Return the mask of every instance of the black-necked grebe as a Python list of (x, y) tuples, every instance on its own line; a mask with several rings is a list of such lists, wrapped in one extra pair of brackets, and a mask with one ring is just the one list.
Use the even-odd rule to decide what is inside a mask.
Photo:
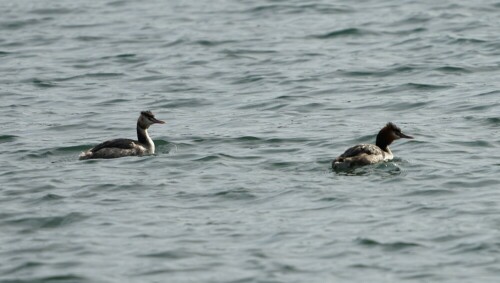
[(400, 128), (393, 123), (389, 122), (379, 132), (376, 139), (376, 144), (362, 144), (354, 146), (348, 149), (341, 155), (336, 158), (332, 163), (333, 169), (348, 169), (353, 167), (367, 165), (376, 163), (387, 160), (393, 160), (393, 155), (388, 146), (395, 140), (402, 138), (412, 139), (414, 137), (403, 134)]

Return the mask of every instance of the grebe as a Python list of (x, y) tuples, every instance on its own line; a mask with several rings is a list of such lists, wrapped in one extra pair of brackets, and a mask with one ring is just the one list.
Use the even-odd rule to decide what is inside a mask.
[(412, 139), (414, 137), (403, 134), (400, 128), (390, 121), (379, 132), (376, 138), (376, 144), (362, 144), (354, 146), (348, 149), (341, 155), (336, 158), (332, 163), (333, 169), (346, 169), (354, 167), (372, 164), (387, 160), (393, 160), (393, 155), (388, 146), (395, 140), (402, 138)]
[(80, 160), (90, 159), (105, 158), (105, 159), (129, 156), (140, 156), (150, 154), (154, 154), (155, 150), (155, 146), (153, 140), (149, 137), (147, 129), (154, 123), (163, 124), (166, 122), (156, 119), (151, 111), (142, 111), (137, 121), (137, 136), (138, 140), (126, 139), (117, 139), (106, 141), (96, 146), (91, 149), (81, 153), (79, 157)]

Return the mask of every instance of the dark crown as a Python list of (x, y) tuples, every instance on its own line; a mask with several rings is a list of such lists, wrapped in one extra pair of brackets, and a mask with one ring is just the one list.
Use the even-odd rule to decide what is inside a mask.
[(388, 122), (386, 125), (387, 128), (397, 132), (400, 132), (401, 130), (400, 128), (393, 123), (392, 122)]
[(154, 114), (150, 111), (149, 110), (147, 111), (143, 111), (142, 110), (141, 115), (143, 115), (149, 118), (154, 118)]

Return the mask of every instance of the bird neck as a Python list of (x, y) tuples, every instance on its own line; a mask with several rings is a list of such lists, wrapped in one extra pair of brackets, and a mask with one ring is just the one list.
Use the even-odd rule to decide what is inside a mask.
[(390, 152), (390, 150), (388, 146), (393, 142), (393, 139), (389, 138), (388, 139), (388, 134), (383, 128), (378, 134), (376, 138), (376, 145), (383, 150), (387, 152)]
[(154, 153), (155, 149), (155, 146), (153, 140), (149, 137), (147, 129), (144, 128), (139, 125), (139, 122), (137, 125), (137, 136), (139, 143), (140, 143), (145, 146), (149, 150), (151, 154)]

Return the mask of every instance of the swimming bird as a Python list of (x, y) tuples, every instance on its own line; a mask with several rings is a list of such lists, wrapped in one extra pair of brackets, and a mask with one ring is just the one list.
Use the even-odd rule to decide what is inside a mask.
[(166, 122), (156, 119), (152, 111), (142, 111), (137, 121), (137, 140), (127, 139), (115, 139), (106, 141), (80, 154), (79, 160), (103, 158), (105, 159), (129, 156), (138, 156), (154, 154), (155, 150), (155, 146), (153, 141), (149, 136), (147, 131), (150, 126), (157, 123), (162, 125)]
[(344, 153), (332, 161), (332, 169), (347, 169), (359, 166), (367, 165), (393, 159), (393, 155), (388, 146), (395, 140), (402, 138), (413, 139), (413, 137), (402, 133), (401, 129), (393, 123), (389, 122), (380, 130), (376, 138), (376, 144), (362, 144), (354, 146), (346, 150)]

